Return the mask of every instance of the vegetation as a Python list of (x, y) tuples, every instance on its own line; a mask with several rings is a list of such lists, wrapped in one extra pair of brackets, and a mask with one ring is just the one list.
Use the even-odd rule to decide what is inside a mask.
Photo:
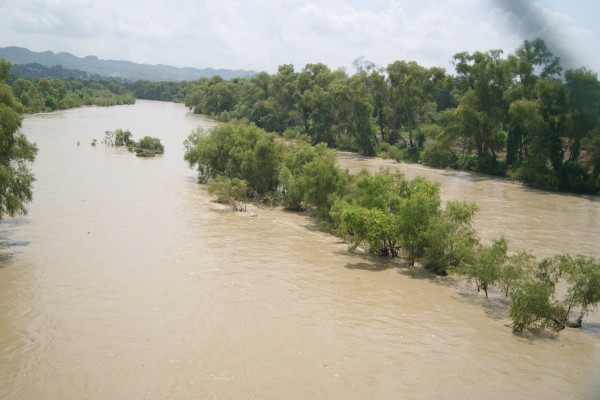
[(328, 146), (396, 159), (424, 163), (433, 167), (456, 168), (518, 179), (538, 188), (596, 194), (600, 189), (600, 83), (595, 73), (584, 68), (563, 72), (558, 58), (554, 56), (541, 39), (524, 42), (515, 52), (506, 56), (499, 50), (457, 53), (453, 58), (456, 74), (452, 76), (440, 67), (425, 68), (414, 62), (396, 61), (382, 69), (360, 59), (355, 62), (356, 73), (352, 76), (341, 70), (332, 71), (325, 64), (308, 64), (300, 71), (295, 71), (292, 65), (281, 65), (276, 74), (259, 73), (249, 78), (224, 79), (217, 77), (198, 79), (172, 97), (177, 98), (184, 94), (184, 103), (195, 112), (210, 115), (222, 121), (246, 120), (267, 131), (281, 134), (306, 135), (312, 144), (324, 143)]
[(230, 179), (220, 176), (212, 180), (209, 185), (209, 193), (217, 195), (217, 202), (231, 205), (235, 211), (246, 211), (246, 206), (245, 204), (248, 198), (248, 185), (246, 181), (236, 178)]
[(383, 171), (373, 174), (363, 171), (355, 175), (339, 170), (335, 163), (335, 157), (323, 143), (313, 146), (301, 138), (287, 142), (276, 141), (275, 137), (253, 124), (234, 122), (218, 126), (211, 131), (196, 130), (185, 141), (185, 159), (191, 167), (197, 168), (200, 182), (208, 183), (210, 193), (217, 195), (219, 201), (242, 211), (249, 200), (276, 200), (290, 210), (310, 210), (323, 226), (346, 241), (351, 251), (363, 248), (376, 256), (402, 257), (412, 265), (418, 262), (436, 274), (454, 273), (476, 283), (477, 291), (483, 291), (486, 297), (493, 286), (510, 298), (509, 315), (513, 322), (513, 332), (520, 333), (526, 330), (538, 331), (548, 326), (559, 329), (566, 327), (580, 327), (585, 314), (600, 302), (600, 260), (582, 256), (561, 255), (539, 262), (527, 251), (510, 255), (507, 240), (501, 237), (488, 245), (481, 243), (473, 227), (473, 217), (477, 209), (476, 204), (450, 201), (442, 208), (439, 185), (419, 177), (409, 180), (401, 175)]
[(153, 157), (160, 154), (164, 154), (164, 147), (158, 138), (147, 136), (145, 136), (137, 142), (133, 147), (133, 150), (138, 157)]
[(26, 204), (32, 200), (32, 185), (35, 179), (27, 164), (34, 162), (37, 152), (37, 147), (32, 143), (19, 131), (22, 121), (23, 106), (15, 97), (6, 82), (10, 73), (10, 64), (0, 60), (0, 219), (26, 214), (27, 210)]
[(119, 128), (114, 131), (106, 131), (103, 143), (108, 146), (114, 146), (119, 147), (126, 146), (128, 150), (135, 153), (137, 157), (153, 157), (159, 154), (164, 154), (164, 147), (158, 138), (147, 136), (144, 137), (137, 142), (134, 141), (132, 133), (128, 130), (123, 130)]
[(44, 112), (92, 105), (103, 106), (110, 106), (124, 104), (132, 104), (136, 101), (133, 96), (123, 85), (113, 81), (91, 81), (69, 80), (40, 78), (30, 79), (19, 77), (11, 81), (12, 91), (23, 105), (26, 113)]
[[(511, 294), (510, 316), (513, 320), (513, 331), (520, 333), (525, 329), (538, 331), (549, 325), (561, 330), (566, 327), (581, 327), (582, 321), (587, 313), (600, 302), (600, 260), (579, 255), (574, 258), (568, 255), (559, 255), (540, 262), (537, 269), (530, 271), (526, 278), (520, 281)], [(565, 294), (559, 297), (557, 286), (562, 286)], [(577, 317), (572, 321), (573, 313)]]

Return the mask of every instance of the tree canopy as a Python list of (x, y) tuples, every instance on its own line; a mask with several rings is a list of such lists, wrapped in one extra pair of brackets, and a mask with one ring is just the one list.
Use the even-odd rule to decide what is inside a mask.
[(37, 147), (26, 138), (19, 130), (21, 125), (23, 108), (21, 104), (15, 97), (6, 82), (9, 77), (10, 69), (10, 64), (0, 60), (0, 219), (26, 214), (27, 210), (26, 204), (32, 200), (32, 185), (35, 179), (29, 168), (29, 163), (34, 162), (37, 152)]

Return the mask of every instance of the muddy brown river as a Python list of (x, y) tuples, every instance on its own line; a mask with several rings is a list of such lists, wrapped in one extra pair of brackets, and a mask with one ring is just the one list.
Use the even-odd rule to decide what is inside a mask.
[[(487, 301), (462, 282), (398, 268), (386, 260), (348, 253), (344, 244), (318, 230), (307, 217), (285, 211), (253, 208), (249, 213), (234, 213), (216, 204), (183, 161), (182, 141), (197, 126), (211, 127), (212, 122), (173, 103), (138, 101), (137, 105), (106, 108), (86, 108), (26, 117), (22, 131), (41, 148), (33, 168), (37, 178), (29, 215), (0, 223), (0, 399), (417, 399), (600, 399), (600, 315), (592, 314), (583, 329), (532, 337), (516, 337), (507, 326), (506, 305), (499, 295)], [(443, 199), (468, 199), (480, 205), (476, 226), (485, 241), (503, 234), (510, 240), (510, 249), (530, 249), (540, 257), (569, 252), (600, 256), (600, 198), (538, 192), (506, 181), (458, 172), (437, 170), (340, 153), (340, 165), (351, 170), (397, 168), (410, 177), (420, 175), (441, 182)], [(125, 150), (90, 144), (116, 128), (130, 129), (136, 139), (146, 135), (161, 137), (166, 153), (156, 159), (140, 159)]]

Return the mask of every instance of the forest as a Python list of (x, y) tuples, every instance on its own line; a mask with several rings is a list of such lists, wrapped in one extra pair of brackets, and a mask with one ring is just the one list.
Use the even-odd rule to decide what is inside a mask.
[(224, 80), (219, 77), (203, 78), (189, 83), (184, 96), (184, 103), (196, 112), (213, 116), (221, 121), (246, 120), (268, 131), (291, 137), (307, 134), (312, 144), (325, 143), (328, 147), (422, 163), (433, 167), (458, 169), (502, 176), (521, 181), (536, 188), (584, 193), (597, 193), (600, 188), (600, 85), (596, 73), (585, 68), (563, 71), (559, 60), (541, 39), (524, 42), (515, 52), (505, 56), (501, 50), (456, 53), (452, 61), (456, 74), (451, 74), (439, 67), (423, 67), (415, 62), (397, 61), (382, 69), (361, 58), (354, 62), (356, 73), (349, 75), (343, 70), (332, 70), (324, 64), (308, 64), (299, 72), (291, 65), (282, 65), (273, 76), (263, 72), (247, 79)]
[[(322, 63), (308, 64), (298, 72), (292, 65), (281, 65), (275, 74), (259, 73), (251, 77), (226, 80), (219, 76), (183, 82), (102, 80), (11, 77), (9, 84), (28, 112), (39, 112), (89, 105), (130, 104), (137, 99), (182, 102), (195, 112), (212, 116), (221, 121), (244, 120), (266, 130), (292, 138), (306, 135), (312, 144), (325, 143), (328, 147), (359, 152), (365, 155), (422, 163), (432, 167), (458, 169), (506, 177), (540, 189), (595, 194), (600, 191), (600, 84), (596, 73), (585, 68), (563, 71), (559, 58), (553, 54), (542, 39), (525, 42), (512, 53), (505, 56), (501, 50), (456, 53), (453, 58), (454, 74), (440, 67), (424, 67), (413, 61), (395, 61), (383, 69), (359, 57), (353, 64), (356, 73), (350, 75), (343, 69), (332, 70)], [(46, 67), (47, 73), (77, 75), (71, 70), (38, 66), (36, 72)]]

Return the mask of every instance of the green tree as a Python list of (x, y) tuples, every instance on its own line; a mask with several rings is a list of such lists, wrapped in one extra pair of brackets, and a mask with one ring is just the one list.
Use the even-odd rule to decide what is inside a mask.
[(219, 176), (210, 181), (208, 188), (209, 193), (217, 195), (217, 202), (228, 204), (236, 211), (246, 211), (246, 204), (248, 197), (248, 185), (246, 181), (236, 178), (230, 179)]
[(414, 147), (413, 139), (415, 131), (420, 124), (425, 122), (428, 106), (435, 108), (433, 88), (434, 84), (434, 80), (440, 79), (443, 74), (443, 70), (439, 69), (429, 69), (421, 66), (415, 62), (396, 61), (387, 67), (389, 86), (389, 93), (391, 112), (390, 122), (392, 123), (392, 132), (394, 136), (403, 139), (401, 135), (401, 129), (407, 130), (409, 139), (408, 146)]
[(477, 52), (470, 54), (466, 52), (455, 54), (454, 63), (457, 73), (456, 81), (458, 105), (457, 109), (450, 109), (445, 112), (452, 114), (451, 118), (447, 118), (446, 129), (452, 137), (463, 139), (468, 153), (475, 149), (478, 160), (478, 171), (491, 173), (496, 167), (496, 154), (504, 148), (506, 113), (508, 106), (503, 94), (511, 85), (514, 75), (513, 63), (502, 58), (502, 50), (492, 50), (485, 53)]
[[(552, 326), (556, 329), (562, 329), (566, 327), (581, 327), (583, 319), (591, 309), (600, 303), (600, 259), (578, 255), (574, 257), (569, 255), (559, 255), (543, 260), (533, 272), (515, 286), (510, 295), (511, 301), (509, 314), (513, 322), (513, 332), (520, 333), (527, 329), (534, 331), (538, 331), (548, 326)], [(573, 312), (577, 312), (577, 318), (573, 322), (571, 318)], [(557, 291), (559, 285), (566, 290)]]
[(435, 216), (439, 213), (439, 208), (441, 203), (439, 183), (428, 181), (420, 176), (413, 179), (401, 182), (399, 193), (399, 200), (397, 204), (393, 204), (392, 209), (398, 214), (399, 218), (400, 241), (404, 250), (409, 257), (411, 264), (414, 264), (417, 258), (422, 256), (427, 244), (427, 233)]
[(282, 145), (276, 143), (274, 136), (252, 124), (233, 122), (221, 125), (208, 132), (199, 130), (191, 134), (185, 141), (186, 151), (184, 157), (191, 167), (197, 167), (200, 181), (205, 182), (212, 178), (221, 176), (232, 179), (236, 178), (244, 180), (248, 183), (249, 189), (262, 196), (278, 188), (278, 175), (283, 154)]
[(505, 263), (501, 264), (500, 268), (501, 268), (499, 277), (497, 283), (505, 294), (508, 298), (510, 291), (534, 271), (537, 264), (535, 257), (530, 253), (525, 251), (521, 251), (507, 258)]
[(330, 86), (334, 103), (336, 105), (335, 114), (335, 126), (332, 128), (336, 135), (336, 145), (341, 148), (358, 151), (366, 155), (375, 155), (375, 150), (376, 138), (371, 121), (373, 110), (372, 100), (367, 94), (367, 88), (366, 77), (359, 75), (355, 75), (349, 78), (338, 79), (332, 82)]
[(0, 220), (7, 216), (12, 217), (27, 214), (26, 204), (32, 200), (32, 185), (35, 180), (34, 176), (27, 165), (34, 161), (37, 153), (37, 147), (26, 139), (25, 135), (19, 132), (22, 120), (22, 105), (14, 96), (10, 88), (6, 83), (10, 73), (10, 63), (0, 60)]
[(514, 333), (521, 333), (526, 329), (536, 332), (540, 331), (551, 324), (553, 316), (555, 315), (557, 306), (553, 300), (554, 286), (552, 283), (545, 281), (523, 281), (515, 287), (510, 296), (511, 300), (509, 311), (509, 315), (512, 320), (512, 329)]
[(446, 275), (448, 270), (452, 269), (460, 271), (460, 267), (473, 261), (476, 248), (479, 242), (473, 224), (473, 218), (478, 208), (475, 203), (448, 201), (444, 210), (433, 217), (428, 229), (425, 234), (424, 264), (426, 268), (437, 274)]
[(164, 147), (158, 138), (147, 136), (145, 136), (137, 142), (133, 148), (137, 157), (153, 157), (158, 154), (164, 154)]
[(465, 265), (465, 271), (468, 279), (475, 281), (478, 292), (483, 290), (487, 299), (488, 295), (488, 288), (500, 281), (504, 267), (508, 259), (507, 253), (508, 247), (508, 243), (504, 237), (496, 240), (489, 246), (482, 245), (476, 252), (473, 262)]

